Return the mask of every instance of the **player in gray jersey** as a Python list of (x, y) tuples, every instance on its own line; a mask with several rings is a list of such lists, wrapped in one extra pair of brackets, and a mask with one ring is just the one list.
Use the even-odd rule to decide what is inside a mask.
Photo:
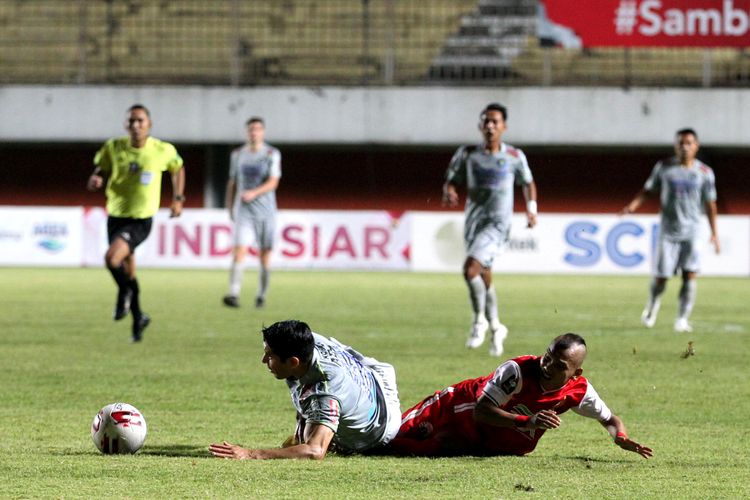
[(226, 191), (226, 202), (231, 218), (234, 222), (234, 235), (233, 258), (231, 267), (228, 294), (223, 297), (224, 304), (230, 307), (239, 307), (239, 298), (244, 270), (244, 262), (248, 246), (255, 240), (259, 254), (259, 283), (255, 304), (259, 308), (264, 306), (270, 275), (269, 263), (274, 240), (277, 208), (275, 193), (281, 177), (281, 155), (279, 150), (265, 143), (265, 125), (260, 117), (252, 117), (246, 123), (248, 143), (233, 151), (230, 160), (230, 168)]
[(249, 449), (226, 442), (212, 444), (209, 448), (213, 455), (222, 458), (249, 459), (297, 458), (323, 459), (332, 443), (342, 452), (350, 453), (367, 451), (385, 444), (394, 438), (400, 429), (401, 415), (394, 367), (365, 356), (331, 338), (327, 338), (312, 332), (307, 324), (296, 320), (289, 320), (276, 323), (263, 329), (264, 353), (262, 361), (277, 379), (285, 379), (290, 390), (292, 402), (297, 412), (297, 431), (278, 449)]
[(674, 148), (675, 156), (657, 163), (644, 186), (620, 214), (634, 213), (648, 196), (659, 194), (661, 210), (659, 238), (649, 298), (641, 317), (642, 323), (649, 328), (654, 326), (660, 306), (660, 298), (665, 289), (668, 278), (678, 272), (682, 271), (682, 286), (679, 293), (679, 308), (674, 327), (677, 332), (691, 332), (692, 328), (688, 320), (695, 301), (696, 291), (695, 279), (700, 267), (698, 235), (700, 219), (703, 212), (707, 214), (711, 233), (710, 240), (717, 254), (721, 251), (715, 222), (717, 214), (715, 180), (713, 170), (696, 158), (699, 147), (697, 132), (688, 128), (677, 131)]
[(457, 190), (458, 186), (466, 186), (466, 194), (464, 238), (467, 256), (462, 270), (468, 287), (473, 313), (473, 324), (466, 344), (467, 348), (476, 348), (482, 345), (488, 328), (492, 330), (491, 355), (500, 356), (503, 351), (503, 342), (509, 330), (498, 319), (497, 300), (491, 272), (493, 260), (508, 240), (513, 210), (514, 191), (515, 185), (521, 185), (526, 202), (528, 227), (535, 227), (537, 213), (536, 188), (526, 157), (522, 151), (502, 142), (501, 138), (506, 129), (507, 111), (505, 107), (495, 102), (486, 106), (480, 115), (479, 129), (485, 141), (477, 146), (462, 146), (455, 153), (448, 168), (443, 189), (443, 203), (451, 207), (457, 206), (459, 201)]

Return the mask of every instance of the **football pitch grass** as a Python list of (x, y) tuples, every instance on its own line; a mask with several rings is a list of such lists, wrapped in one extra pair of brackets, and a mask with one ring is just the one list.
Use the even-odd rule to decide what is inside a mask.
[[(496, 276), (502, 319), (510, 329), (503, 358), (489, 358), (486, 345), (472, 352), (463, 347), (470, 319), (467, 293), (459, 274), (274, 272), (266, 309), (252, 308), (256, 273), (247, 271), (241, 309), (233, 310), (220, 305), (228, 274), (224, 271), (140, 270), (142, 304), (153, 320), (141, 344), (129, 344), (130, 318), (116, 324), (110, 319), (116, 289), (104, 269), (4, 269), (0, 269), (0, 497), (259, 498), (743, 498), (750, 496), (750, 383), (750, 282), (746, 279), (700, 278), (691, 334), (676, 334), (672, 330), (679, 281), (670, 280), (656, 328), (647, 331), (639, 323), (648, 277)], [(446, 385), (491, 372), (503, 359), (524, 354), (541, 354), (554, 336), (571, 330), (585, 336), (590, 350), (583, 371), (613, 411), (624, 419), (632, 438), (654, 449), (654, 458), (648, 461), (616, 447), (598, 422), (565, 412), (561, 428), (546, 433), (535, 452), (525, 457), (423, 459), (329, 455), (324, 461), (228, 461), (209, 457), (207, 445), (223, 440), (256, 447), (277, 447), (294, 429), (294, 416), (285, 382), (274, 379), (261, 362), (261, 326), (289, 318), (305, 320), (316, 332), (333, 337), (396, 367), (403, 410)], [(144, 413), (150, 430), (143, 449), (135, 456), (103, 456), (90, 440), (89, 424), (100, 407), (117, 400), (133, 404)], [(695, 355), (682, 357), (692, 340)]]

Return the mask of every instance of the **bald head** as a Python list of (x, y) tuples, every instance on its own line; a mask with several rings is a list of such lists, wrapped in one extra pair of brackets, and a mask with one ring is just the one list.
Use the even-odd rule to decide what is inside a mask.
[(549, 351), (568, 360), (575, 369), (581, 368), (586, 356), (587, 352), (586, 342), (580, 335), (573, 333), (568, 333), (555, 337), (549, 347)]

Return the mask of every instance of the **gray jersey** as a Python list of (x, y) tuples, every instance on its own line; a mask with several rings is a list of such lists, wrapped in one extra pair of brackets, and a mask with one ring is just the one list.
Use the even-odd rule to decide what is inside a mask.
[(691, 167), (682, 167), (675, 156), (657, 163), (644, 186), (645, 191), (660, 194), (661, 214), (660, 230), (663, 237), (673, 241), (694, 239), (697, 235), (701, 216), (704, 212), (706, 202), (716, 201), (715, 177), (712, 169), (700, 161), (696, 159)]
[(335, 433), (334, 442), (343, 449), (351, 451), (362, 451), (380, 444), (385, 438), (388, 417), (387, 404), (372, 371), (361, 363), (362, 356), (334, 339), (330, 339), (317, 334), (313, 334), (315, 342), (314, 354), (309, 371), (299, 380), (286, 380), (290, 389), (292, 401), (298, 413), (310, 424), (320, 424), (331, 428)]
[(529, 185), (533, 179), (526, 157), (522, 151), (507, 144), (503, 143), (499, 152), (495, 153), (486, 152), (483, 146), (462, 146), (456, 152), (451, 161), (446, 174), (446, 181), (458, 185), (466, 185), (468, 194), (465, 208), (466, 220), (466, 233), (471, 234), (489, 224), (497, 225), (505, 231), (509, 230), (513, 211), (514, 185)]
[(239, 209), (253, 217), (265, 217), (274, 215), (277, 209), (275, 191), (270, 191), (256, 198), (247, 204), (240, 199), (242, 191), (255, 188), (267, 181), (269, 177), (281, 178), (281, 155), (279, 150), (267, 144), (263, 144), (257, 152), (250, 151), (249, 144), (236, 149), (231, 153), (229, 177), (235, 182), (236, 188), (235, 204), (234, 209), (236, 214)]

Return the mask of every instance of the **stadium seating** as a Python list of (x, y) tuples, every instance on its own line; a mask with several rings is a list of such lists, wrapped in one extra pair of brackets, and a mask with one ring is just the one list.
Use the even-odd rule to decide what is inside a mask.
[(537, 0), (431, 0), (427, 2), (388, 0), (215, 0), (112, 1), (0, 0), (0, 59), (3, 63), (0, 84), (36, 83), (57, 84), (116, 83), (120, 84), (289, 85), (348, 85), (439, 84), (657, 86), (747, 86), (750, 81), (750, 54), (744, 49), (597, 49), (563, 48), (537, 37)]

